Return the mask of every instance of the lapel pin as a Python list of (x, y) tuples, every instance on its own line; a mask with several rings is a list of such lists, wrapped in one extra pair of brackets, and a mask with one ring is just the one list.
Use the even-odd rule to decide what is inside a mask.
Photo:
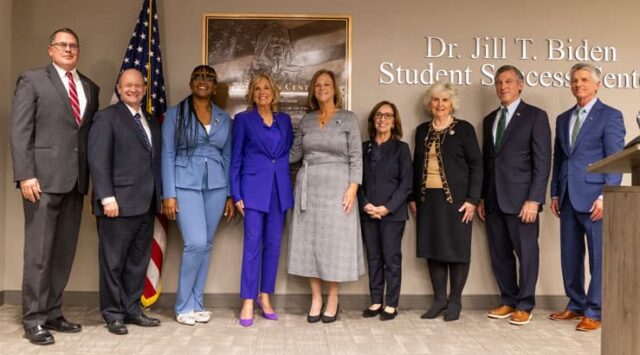
[(337, 125), (340, 125), (342, 121), (339, 119), (336, 120)]

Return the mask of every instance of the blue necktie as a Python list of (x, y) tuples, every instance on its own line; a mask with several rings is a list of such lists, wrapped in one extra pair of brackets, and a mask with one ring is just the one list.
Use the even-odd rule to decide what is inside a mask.
[(152, 151), (152, 147), (150, 143), (149, 139), (141, 121), (141, 116), (138, 112), (134, 115), (134, 119), (140, 132), (144, 138), (144, 142), (145, 146), (146, 149), (151, 152)]

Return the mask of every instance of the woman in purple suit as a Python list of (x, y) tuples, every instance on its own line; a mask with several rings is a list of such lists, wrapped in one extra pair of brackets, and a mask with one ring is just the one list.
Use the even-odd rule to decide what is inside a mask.
[(241, 297), (244, 301), (240, 316), (240, 325), (247, 327), (253, 324), (254, 300), (262, 310), (264, 318), (274, 320), (278, 318), (271, 305), (269, 295), (274, 292), (277, 272), (281, 238), (287, 209), (293, 208), (293, 201), (288, 156), (293, 140), (291, 117), (285, 113), (278, 111), (279, 89), (267, 74), (258, 74), (251, 81), (247, 95), (248, 110), (235, 116), (232, 137), (232, 155), (230, 172), (232, 197), (237, 209), (244, 217), (244, 240), (241, 283)]

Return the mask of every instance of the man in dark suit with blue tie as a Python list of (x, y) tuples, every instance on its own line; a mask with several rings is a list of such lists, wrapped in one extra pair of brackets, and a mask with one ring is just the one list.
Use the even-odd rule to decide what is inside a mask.
[[(538, 213), (542, 210), (551, 164), (551, 132), (546, 112), (523, 101), (520, 96), (524, 86), (523, 74), (515, 66), (505, 65), (498, 69), (495, 76), (495, 89), (502, 106), (485, 117), (483, 123), (484, 134), (483, 143), (484, 176), (481, 202), (478, 208), (480, 219), (486, 220), (487, 236), (492, 266), (501, 295), (501, 306), (489, 311), (487, 316), (497, 319), (509, 318), (509, 324), (524, 325), (530, 321), (535, 303), (535, 294), (539, 265), (539, 248), (538, 244), (539, 226)], [(517, 270), (516, 256), (520, 265)]]
[(14, 178), (22, 194), (25, 219), (24, 258), (22, 290), (23, 322), (26, 338), (34, 344), (43, 345), (54, 343), (54, 338), (48, 330), (71, 333), (81, 331), (81, 326), (65, 320), (61, 309), (63, 292), (69, 278), (76, 249), (84, 198), (88, 190), (89, 180), (87, 161), (87, 137), (93, 116), (98, 108), (99, 87), (76, 69), (79, 57), (80, 45), (77, 35), (70, 28), (62, 28), (53, 32), (49, 39), (48, 53), (52, 63), (46, 67), (26, 71), (20, 75), (16, 86), (11, 117), (11, 143)]
[[(602, 103), (597, 97), (597, 91), (600, 86), (600, 73), (592, 64), (578, 63), (572, 67), (570, 72), (572, 93), (577, 101), (577, 105), (557, 117), (551, 192), (551, 211), (560, 218), (561, 236), (561, 262), (565, 292), (570, 300), (565, 310), (551, 314), (550, 318), (554, 320), (565, 320), (582, 319), (575, 329), (583, 331), (590, 331), (600, 328), (601, 306), (603, 187), (620, 185), (623, 174), (611, 173), (587, 173), (587, 166), (623, 149), (625, 132), (622, 112)], [(584, 258), (585, 254), (585, 234), (589, 255), (589, 265), (591, 280), (587, 291), (585, 292)]]
[(155, 118), (145, 113), (141, 103), (146, 91), (146, 86), (141, 73), (134, 68), (121, 72), (117, 85), (121, 101), (97, 113), (89, 134), (89, 166), (94, 189), (93, 194), (93, 212), (96, 216), (99, 239), (100, 309), (109, 331), (115, 334), (124, 334), (128, 332), (125, 322), (143, 326), (157, 326), (161, 321), (143, 315), (139, 302), (149, 261), (154, 222), (154, 214), (160, 212), (161, 185), (160, 162), (161, 132), (159, 124)]

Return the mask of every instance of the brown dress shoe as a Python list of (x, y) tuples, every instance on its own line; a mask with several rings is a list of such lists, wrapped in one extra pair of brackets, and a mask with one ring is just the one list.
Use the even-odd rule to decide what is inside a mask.
[(524, 325), (530, 322), (530, 321), (532, 317), (532, 313), (530, 312), (519, 310), (515, 310), (517, 311), (513, 312), (509, 320), (509, 323), (515, 325)]
[(580, 313), (574, 311), (568, 310), (564, 310), (564, 311), (552, 313), (549, 317), (549, 319), (554, 320), (574, 320), (574, 319), (578, 320), (582, 319), (583, 315)]
[(487, 313), (488, 317), (496, 319), (502, 319), (507, 318), (511, 316), (515, 309), (507, 305), (503, 305), (499, 307), (491, 310)]
[(600, 320), (598, 320), (588, 317), (583, 317), (579, 324), (577, 325), (576, 330), (581, 331), (591, 331), (599, 329), (601, 324)]

